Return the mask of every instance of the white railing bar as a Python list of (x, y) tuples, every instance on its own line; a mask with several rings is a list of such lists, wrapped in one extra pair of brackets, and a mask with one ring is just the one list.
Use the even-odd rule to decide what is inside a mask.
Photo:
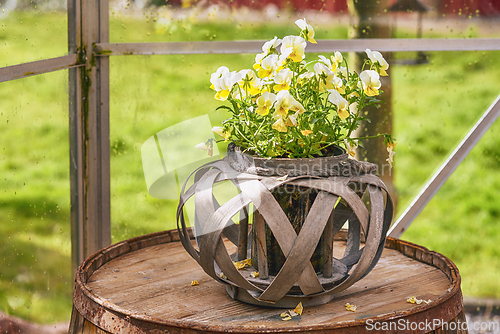
[[(471, 51), (500, 50), (500, 39), (494, 38), (471, 38), (467, 39), (359, 39), (337, 40), (318, 40), (318, 44), (308, 44), (307, 52), (329, 52), (333, 51), (350, 52), (361, 52), (368, 48), (384, 52), (411, 51)], [(253, 40), (249, 41), (221, 41), (179, 42), (137, 43), (97, 43), (93, 51), (98, 55), (105, 56), (116, 55), (163, 55), (186, 54), (220, 54), (253, 53), (262, 52), (261, 48), (265, 40)]]
[(78, 54), (70, 54), (68, 55), (54, 58), (31, 62), (0, 68), (0, 82), (8, 81), (50, 72), (85, 65), (78, 63)]
[(500, 115), (500, 94), (491, 106), (487, 110), (442, 165), (427, 184), (423, 188), (388, 232), (389, 237), (399, 238), (423, 209), (450, 176), (460, 164), (485, 133)]

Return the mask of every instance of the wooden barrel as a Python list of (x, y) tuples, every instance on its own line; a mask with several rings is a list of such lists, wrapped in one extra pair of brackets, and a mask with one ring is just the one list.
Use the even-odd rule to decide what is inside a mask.
[[(253, 306), (234, 300), (227, 295), (225, 287), (208, 276), (183, 248), (179, 240), (177, 231), (167, 231), (134, 238), (108, 247), (96, 253), (84, 261), (77, 272), (74, 296), (74, 304), (69, 334), (92, 333), (220, 333), (224, 332), (245, 333), (289, 332), (300, 333), (372, 333), (377, 332), (400, 333), (467, 333), (458, 270), (450, 260), (440, 254), (409, 242), (388, 238), (381, 259), (371, 273), (337, 296), (332, 302), (320, 306), (305, 308), (301, 316), (296, 316), (285, 322), (280, 315), (284, 310)], [(414, 304), (407, 301), (412, 297), (431, 302)], [(335, 242), (337, 252), (343, 254), (342, 241)], [(346, 309), (345, 303), (357, 306), (357, 310), (353, 312)], [(345, 240), (345, 234), (340, 232), (336, 239)], [(193, 280), (199, 281), (199, 285), (190, 285)]]

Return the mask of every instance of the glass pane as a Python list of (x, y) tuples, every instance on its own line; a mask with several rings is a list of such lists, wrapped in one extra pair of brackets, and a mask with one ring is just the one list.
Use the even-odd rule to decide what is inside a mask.
[[(175, 214), (178, 201), (178, 188), (174, 181), (172, 187), (172, 195), (167, 199), (158, 199), (151, 196), (148, 192), (141, 159), (141, 148), (148, 139), (156, 134), (161, 146), (161, 132), (174, 126), (207, 114), (210, 122), (214, 126), (220, 124), (226, 115), (222, 112), (215, 112), (218, 101), (213, 98), (214, 92), (210, 88), (210, 74), (217, 69), (221, 61), (234, 68), (243, 63), (251, 64), (253, 57), (248, 55), (217, 56), (193, 55), (190, 56), (143, 56), (115, 57), (110, 60), (111, 77), (110, 81), (111, 99), (111, 189), (112, 235), (113, 242), (143, 234), (175, 228)], [(209, 158), (206, 152), (194, 149), (196, 142), (185, 150), (191, 150), (204, 159)], [(197, 136), (188, 127), (188, 137)], [(179, 162), (174, 167), (180, 174)], [(210, 135), (212, 127), (207, 124)], [(187, 170), (190, 166), (181, 168)], [(156, 150), (155, 143), (152, 150)]]
[[(292, 34), (298, 34), (299, 30), (293, 23), (304, 15), (299, 12), (285, 12), (279, 11), (278, 7), (257, 2), (252, 2), (254, 8), (247, 8), (248, 4), (243, 6), (237, 6), (233, 4), (207, 5), (202, 2), (192, 1), (190, 7), (184, 8), (176, 5), (174, 1), (137, 1), (111, 3), (110, 28), (110, 39), (111, 43), (132, 42), (161, 42), (184, 41), (215, 41), (238, 40), (259, 40), (270, 39), (276, 36), (283, 37)], [(307, 15), (313, 20), (317, 39), (346, 39), (348, 30), (348, 17), (344, 15), (332, 18), (326, 15), (314, 15), (320, 11), (313, 11)], [(331, 6), (337, 8), (337, 13), (347, 13), (345, 5), (336, 6)], [(167, 5), (155, 5), (155, 3), (167, 3)], [(316, 16), (320, 16), (316, 21)]]
[(0, 67), (13, 65), (66, 55), (68, 52), (67, 24), (66, 1), (61, 0), (39, 1), (8, 0), (4, 1), (0, 1), (0, 21), (1, 25), (0, 38), (2, 46), (2, 57), (0, 61)]
[(71, 312), (72, 298), (70, 218), (69, 161), (67, 75), (67, 71), (62, 71), (6, 82), (0, 84), (0, 94), (2, 102), (2, 109), (0, 113), (0, 172), (2, 176), (0, 180), (0, 246), (0, 311), (35, 322), (49, 324), (69, 321)]
[[(401, 213), (469, 131), (500, 93), (496, 84), (500, 77), (500, 73), (495, 65), (500, 59), (500, 52), (434, 52), (426, 53), (429, 63), (417, 65), (397, 65), (392, 67), (394, 124), (395, 133), (398, 143), (394, 174), (399, 200), (397, 212)], [(500, 124), (496, 122), (405, 233), (402, 238), (438, 251), (450, 258), (458, 267), (462, 276), (462, 289), (465, 295), (498, 296), (499, 251), (497, 246), (500, 240), (496, 231), (499, 212), (496, 204), (500, 199), (496, 190), (500, 182), (496, 172), (500, 166), (500, 153), (498, 146)]]

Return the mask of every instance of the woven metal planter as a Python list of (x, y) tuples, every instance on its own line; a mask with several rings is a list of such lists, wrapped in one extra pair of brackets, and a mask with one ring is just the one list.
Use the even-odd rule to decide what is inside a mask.
[[(385, 186), (379, 178), (371, 174), (374, 165), (349, 159), (345, 153), (332, 157), (312, 159), (270, 159), (254, 158), (240, 153), (234, 145), (230, 145), (227, 158), (203, 166), (193, 172), (194, 182), (189, 188), (184, 184), (177, 213), (177, 221), (182, 243), (189, 253), (211, 277), (226, 285), (227, 291), (232, 298), (253, 304), (274, 307), (291, 308), (302, 302), (304, 306), (319, 305), (330, 301), (336, 293), (344, 290), (369, 273), (380, 258), (393, 214), (392, 202)], [(224, 203), (218, 203), (213, 193), (213, 186), (220, 182), (232, 182), (241, 192)], [(190, 242), (186, 224), (185, 203), (194, 197), (195, 210), (193, 222), (197, 248)], [(348, 233), (344, 255), (335, 257), (332, 253), (334, 237), (344, 226), (348, 228)], [(223, 241), (224, 235), (238, 248), (230, 254)], [(247, 266), (238, 269), (234, 262), (246, 259)]]

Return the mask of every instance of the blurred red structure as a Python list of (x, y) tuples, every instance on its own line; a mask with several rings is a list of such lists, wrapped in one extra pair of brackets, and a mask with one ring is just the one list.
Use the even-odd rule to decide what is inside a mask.
[(472, 14), (472, 17), (478, 16), (482, 16), (491, 17), (500, 15), (500, 0), (442, 0), (438, 1), (438, 5), (436, 9), (441, 13), (449, 15), (454, 15), (468, 17)]
[[(274, 4), (280, 9), (288, 9), (298, 11), (308, 10), (327, 11), (331, 13), (347, 13), (347, 0), (233, 0), (232, 3), (238, 6), (246, 6), (252, 8), (262, 8), (270, 4)], [(228, 2), (227, 0), (223, 2)]]
[[(234, 6), (238, 7), (243, 6), (256, 9), (261, 9), (271, 4), (276, 6), (281, 10), (287, 10), (300, 11), (309, 10), (326, 11), (331, 13), (348, 14), (348, 0), (209, 0), (210, 3), (222, 3), (229, 6)], [(421, 1), (440, 14), (450, 15), (454, 16), (473, 17), (477, 16), (488, 17), (500, 16), (500, 0), (423, 0)], [(390, 0), (388, 6), (392, 6), (398, 0)], [(167, 0), (167, 3), (179, 2), (183, 0)], [(191, 0), (193, 3), (197, 0)]]

